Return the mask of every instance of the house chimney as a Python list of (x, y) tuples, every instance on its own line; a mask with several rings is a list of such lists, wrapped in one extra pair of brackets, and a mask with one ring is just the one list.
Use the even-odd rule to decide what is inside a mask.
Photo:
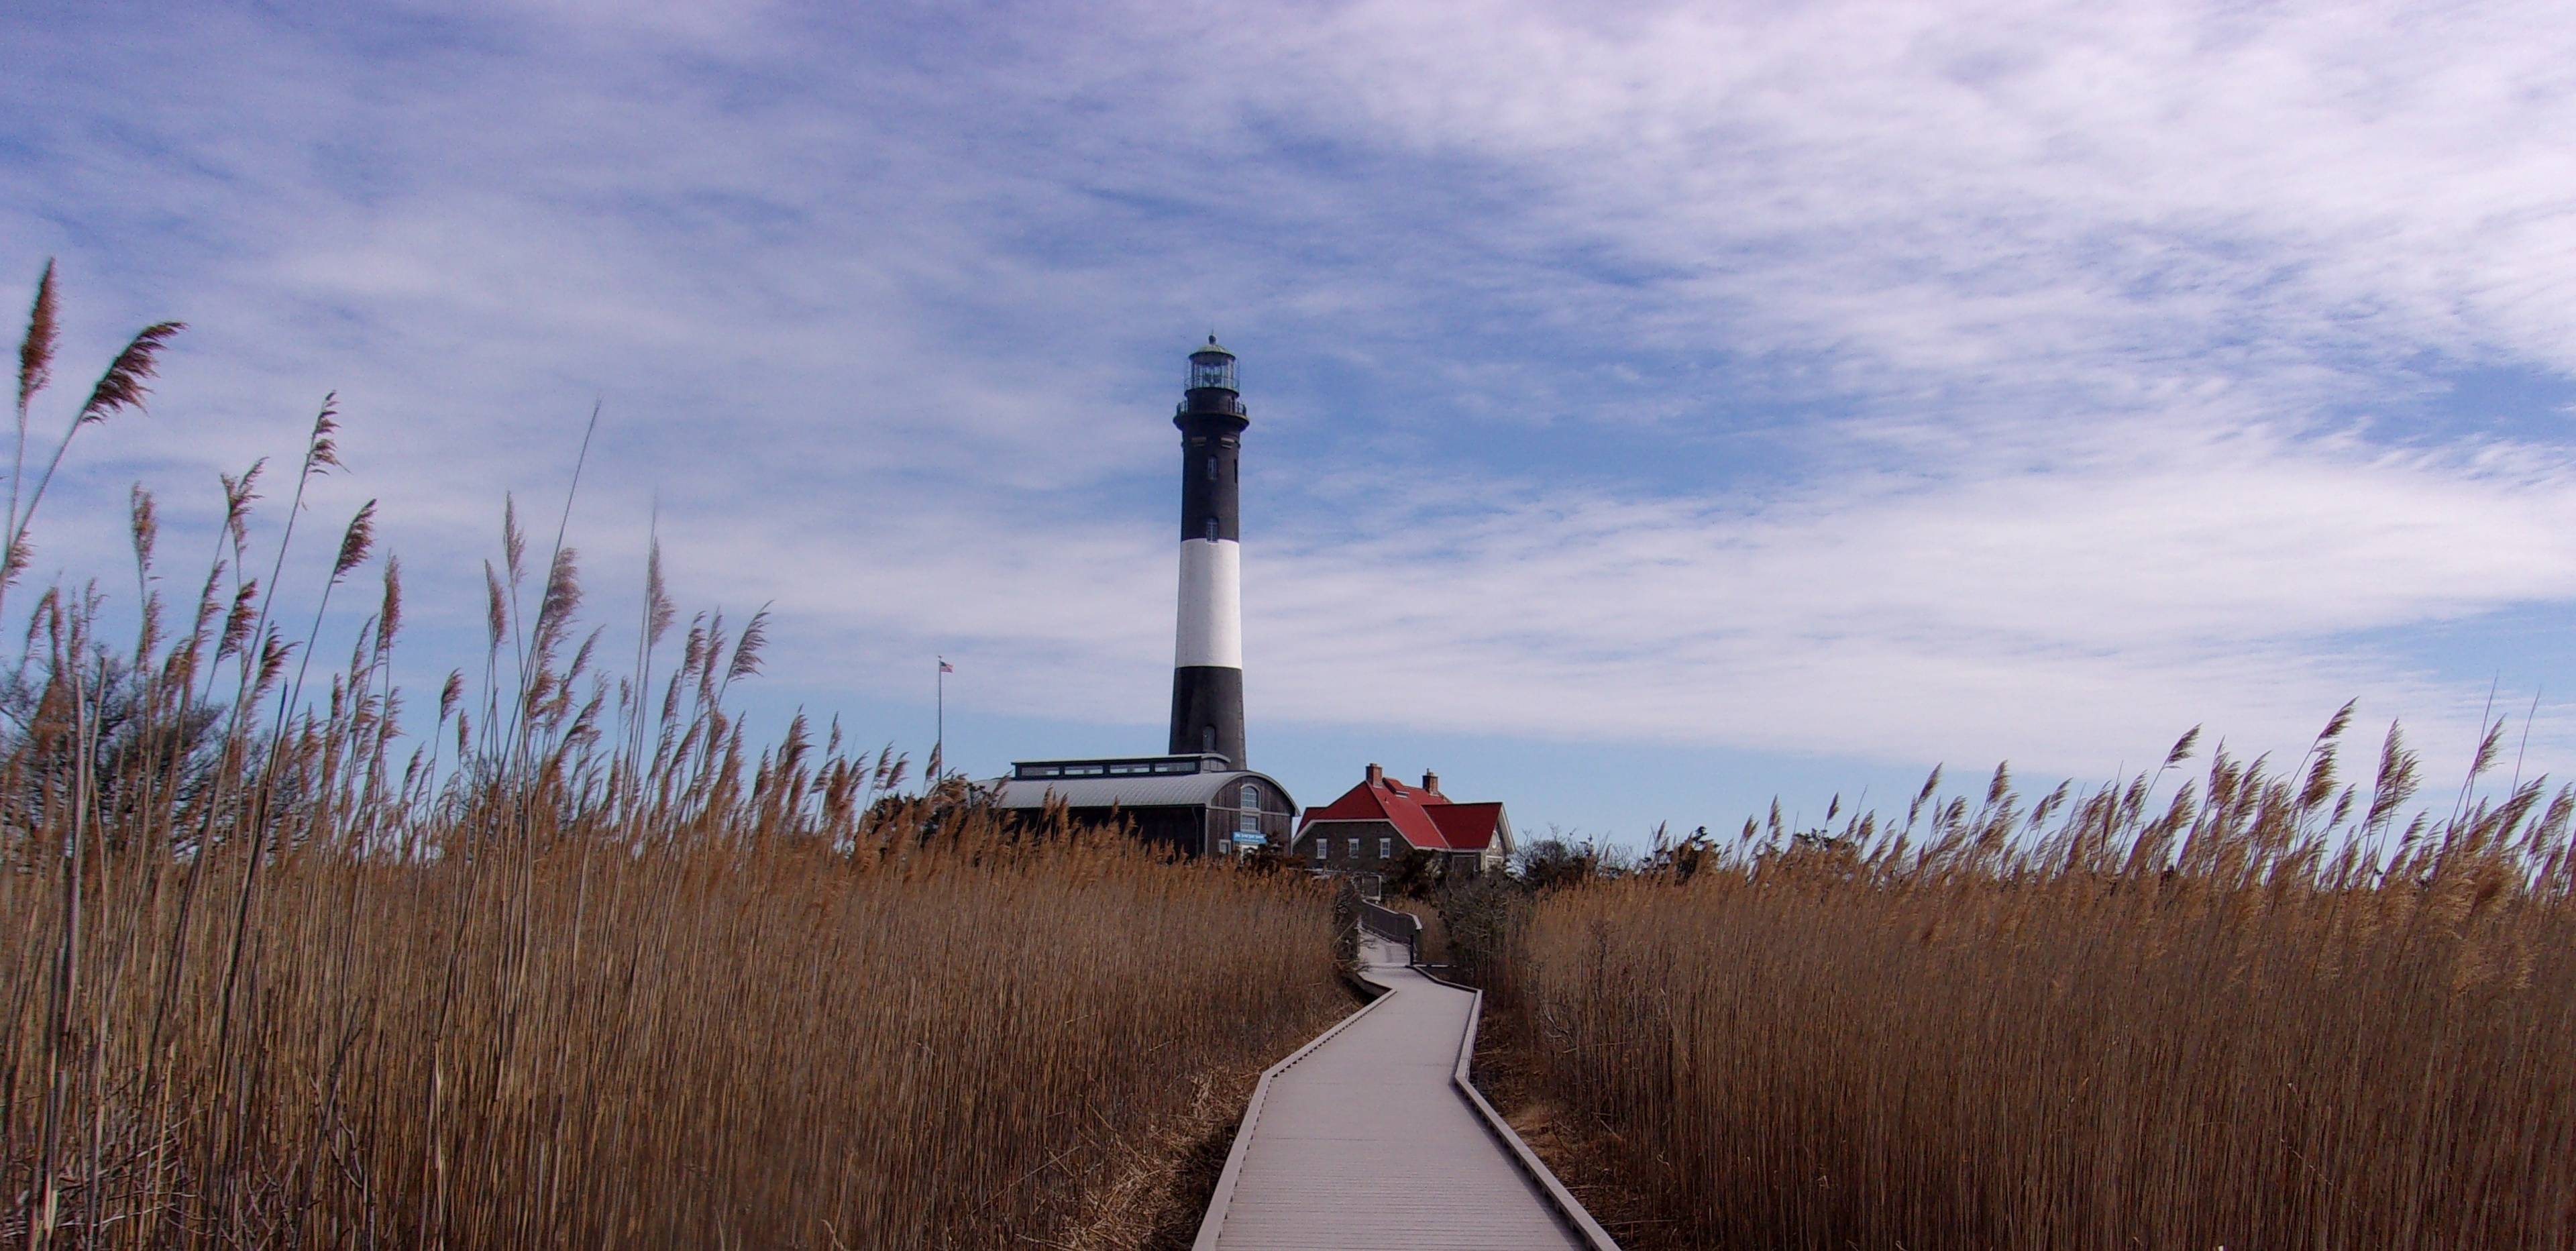
[(1440, 792), (1439, 777), (1436, 772), (1425, 770), (1422, 779), (1422, 789), (1437, 796)]
[(1373, 787), (1381, 785), (1384, 781), (1384, 772), (1380, 764), (1371, 763), (1366, 766), (1366, 783)]

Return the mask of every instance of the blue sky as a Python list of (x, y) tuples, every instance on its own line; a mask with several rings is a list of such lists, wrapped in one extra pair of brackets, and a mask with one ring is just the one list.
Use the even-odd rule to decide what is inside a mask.
[(2560, 5), (1463, 5), (1422, 3), (985, 5), (15, 6), (0, 22), (0, 262), (24, 277), (60, 258), (74, 375), (147, 319), (189, 320), (148, 418), (89, 443), (40, 527), (37, 574), (117, 577), (125, 486), (147, 482), (176, 521), (208, 521), (217, 471), (291, 452), (322, 393), (337, 390), (352, 425), (317, 516), (376, 497), (413, 589), (412, 686), (478, 653), (479, 578), (506, 491), (550, 511), (595, 400), (605, 415), (572, 531), (604, 620), (628, 616), (655, 512), (684, 603), (778, 614), (756, 714), (837, 713), (859, 738), (927, 749), (932, 654), (949, 655), (951, 756), (961, 764), (1160, 747), (1174, 604), (1172, 405), (1186, 348), (1212, 327), (1245, 359), (1247, 684), (1254, 762), (1320, 803), (1373, 760), (1511, 805), (1519, 824), (1624, 836), (1912, 790), (1928, 767), (2094, 778), (2146, 762), (2194, 723), (2243, 750), (2297, 749), (2349, 697), (2371, 729), (2401, 717), (2438, 770), (2465, 756), (2486, 702), (2538, 707), (2530, 767), (2576, 766), (2565, 626), (2576, 591), (2576, 68), (2576, 20)]

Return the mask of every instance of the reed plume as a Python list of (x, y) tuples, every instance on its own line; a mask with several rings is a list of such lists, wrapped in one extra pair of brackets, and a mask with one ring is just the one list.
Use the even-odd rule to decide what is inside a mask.
[[(2184, 735), (2156, 772), (2034, 806), (2021, 837), (1997, 837), (2017, 805), (1999, 769), (1974, 811), (1929, 780), (1894, 833), (1866, 817), (1784, 838), (1663, 848), (1637, 875), (1545, 895), (1479, 964), (1527, 1049), (1544, 1097), (1602, 1132), (1584, 1137), (1641, 1196), (1643, 1245), (1956, 1248), (2159, 1247), (2561, 1247), (2576, 1243), (2576, 994), (2576, 789), (2520, 780), (2485, 795), (2501, 731), (2486, 726), (2456, 816), (2391, 827), (2418, 791), (2416, 758), (2394, 725), (2381, 743), (2367, 801), (2333, 767), (2353, 712), (2348, 704), (2289, 769), (2215, 750), (2202, 776), (2153, 805), (2153, 778), (2189, 759), (2198, 733)], [(1929, 811), (1924, 841), (1905, 835)]]
[[(344, 466), (340, 409), (327, 399), (308, 430), (296, 490), (272, 539), (256, 524), (262, 463), (222, 480), (223, 513), (188, 631), (162, 631), (155, 570), (166, 538), (157, 502), (139, 490), (127, 500), (141, 626), (130, 654), (100, 643), (106, 600), (84, 584), (48, 587), (25, 616), (25, 654), (0, 691), (0, 1094), (0, 1244), (29, 1247), (1134, 1246), (1186, 1148), (1263, 1066), (1348, 1008), (1331, 966), (1330, 907), (1303, 881), (1161, 862), (1117, 835), (1007, 817), (960, 780), (908, 792), (902, 754), (814, 736), (802, 713), (766, 746), (724, 695), (759, 669), (767, 609), (732, 639), (718, 614), (692, 625), (675, 663), (666, 636), (676, 615), (654, 551), (633, 671), (604, 673), (572, 550), (558, 532), (534, 614), (521, 611), (527, 537), (507, 500), (498, 565), (486, 563), (486, 665), (447, 674), (430, 725), (408, 732), (392, 668), (405, 614), (402, 571), (388, 555), (371, 610), (335, 643), (332, 594), (379, 558), (372, 500), (343, 528), (327, 579), (290, 589), (288, 555), (308, 484)], [(140, 403), (170, 323), (130, 342), (72, 428)], [(49, 265), (20, 358), (21, 417), (42, 389), (57, 347)], [(275, 623), (310, 603), (312, 626), (297, 640)], [(8, 518), (21, 540), (40, 489)]]

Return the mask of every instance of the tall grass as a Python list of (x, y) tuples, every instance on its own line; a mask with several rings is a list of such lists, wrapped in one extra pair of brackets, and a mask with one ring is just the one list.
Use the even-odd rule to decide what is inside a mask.
[[(535, 550), (513, 504), (485, 582), (483, 663), (451, 674), (419, 715), (390, 676), (404, 613), (399, 568), (374, 558), (372, 504), (342, 528), (328, 578), (281, 593), (306, 486), (340, 467), (336, 408), (316, 417), (273, 540), (254, 525), (267, 467), (228, 477), (211, 559), (171, 625), (155, 502), (135, 493), (133, 635), (106, 636), (109, 603), (93, 588), (45, 590), (26, 612), (28, 651), (0, 690), (0, 1021), (0, 1243), (25, 1247), (728, 1246), (969, 1247), (1116, 1243), (1171, 1131), (1338, 1012), (1328, 900), (1300, 881), (1159, 863), (1120, 839), (1002, 818), (955, 780), (916, 791), (891, 750), (863, 754), (799, 717), (764, 745), (728, 707), (729, 686), (759, 671), (765, 616), (730, 632), (719, 614), (678, 625), (656, 553), (645, 571), (635, 653), (610, 674), (563, 531)], [(69, 432), (137, 405), (168, 327), (152, 327), (121, 355)], [(50, 268), (21, 355), (21, 446), (53, 358)], [(43, 479), (31, 479), (7, 519), (20, 569)], [(327, 637), (352, 596), (364, 599), (354, 636)]]
[(1510, 934), (1519, 958), (1492, 966), (1549, 1097), (1589, 1124), (1678, 1245), (1810, 1248), (2535, 1248), (2576, 1246), (2576, 913), (2571, 905), (2570, 792), (2517, 781), (2490, 803), (2444, 794), (2442, 813), (2397, 825), (2415, 793), (2414, 762), (2391, 729), (2373, 785), (2341, 785), (2334, 760), (2348, 708), (2304, 761), (2287, 772), (2217, 754), (2203, 779), (2156, 804), (2153, 775), (2077, 798), (2062, 788), (2025, 811), (2001, 769), (1980, 801), (1936, 798), (1937, 773), (1901, 827), (1860, 818), (1833, 832), (1667, 849), (1641, 874), (1543, 895)]

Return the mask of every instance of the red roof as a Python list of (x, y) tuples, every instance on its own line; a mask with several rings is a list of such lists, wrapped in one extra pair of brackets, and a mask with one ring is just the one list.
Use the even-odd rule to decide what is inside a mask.
[(1499, 803), (1453, 803), (1444, 795), (1387, 778), (1362, 782), (1329, 804), (1306, 810), (1299, 829), (1319, 821), (1383, 821), (1393, 825), (1414, 848), (1429, 850), (1482, 851), (1490, 845), (1504, 807)]
[(1452, 849), (1481, 851), (1488, 847), (1495, 835), (1504, 808), (1500, 802), (1446, 803), (1426, 809), (1426, 814), (1441, 831)]

